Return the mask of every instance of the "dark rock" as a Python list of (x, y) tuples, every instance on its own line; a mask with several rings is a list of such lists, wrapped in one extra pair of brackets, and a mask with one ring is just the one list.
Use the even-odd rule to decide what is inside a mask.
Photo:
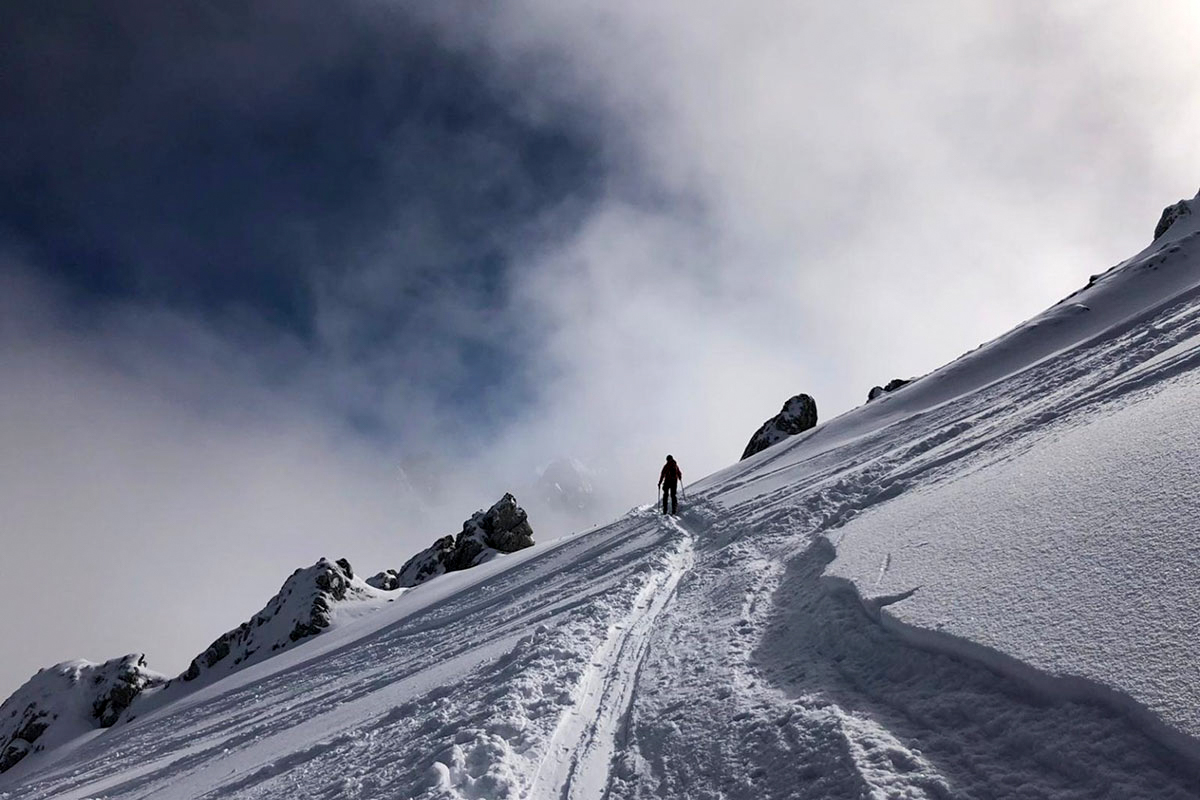
[(868, 398), (868, 402), (875, 399), (883, 394), (892, 392), (912, 382), (915, 379), (901, 379), (897, 378), (890, 381), (885, 386), (875, 386), (869, 391)]
[(385, 591), (391, 591), (400, 587), (399, 580), (399, 573), (395, 570), (388, 569), (380, 572), (370, 578), (366, 579), (366, 583), (373, 588)]
[(751, 438), (741, 457), (743, 460), (784, 439), (815, 427), (818, 419), (816, 404), (813, 398), (806, 394), (798, 394), (787, 401), (779, 414), (765, 422)]
[(379, 588), (390, 583), (389, 575), (396, 575), (394, 588), (411, 588), (443, 573), (463, 570), (477, 565), (495, 553), (510, 553), (533, 545), (533, 533), (525, 511), (518, 506), (512, 494), (507, 493), (487, 511), (480, 511), (464, 522), (462, 531), (456, 536), (444, 536), (435, 541), (432, 546), (414, 556), (397, 572), (388, 571), (376, 576), (380, 585), (372, 584)]
[[(32, 748), (27, 739), (18, 736), (9, 741), (0, 752), (0, 773), (5, 772), (28, 755)], [(39, 731), (35, 734), (35, 738), (40, 735), (41, 731)]]
[(534, 545), (533, 534), (526, 512), (518, 506), (513, 495), (507, 493), (486, 512), (477, 512), (471, 519), (464, 523), (464, 527), (458, 538), (472, 535), (472, 528), (482, 531), (484, 544), (502, 553), (510, 553)]
[(455, 537), (450, 534), (438, 539), (428, 548), (416, 554), (405, 563), (397, 573), (397, 588), (410, 588), (451, 570), (449, 566), (454, 559)]
[[(106, 689), (93, 701), (92, 712), (100, 727), (107, 728), (115, 724), (121, 715), (144, 689), (164, 683), (159, 676), (147, 670), (144, 654), (133, 654), (121, 659), (115, 675), (106, 683)], [(101, 684), (101, 675), (96, 675), (96, 683)]]
[(1167, 232), (1171, 226), (1181, 218), (1188, 216), (1192, 213), (1191, 205), (1186, 201), (1182, 200), (1165, 208), (1155, 229), (1154, 234), (1154, 239), (1157, 239)]

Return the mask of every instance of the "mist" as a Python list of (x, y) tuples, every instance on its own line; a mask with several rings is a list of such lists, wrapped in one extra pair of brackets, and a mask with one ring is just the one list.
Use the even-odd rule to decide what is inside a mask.
[[(736, 460), (751, 433), (797, 391), (814, 395), (823, 421), (862, 403), (870, 386), (926, 373), (1036, 313), (1148, 243), (1159, 209), (1197, 191), (1200, 12), (1183, 0), (1146, 8), (1132, 3), (909, 5), (626, 2), (569, 5), (527, 0), (500, 5), (347, 3), (335, 13), (309, 2), (179, 11), (148, 4), (63, 16), (19, 2), (0, 12), (6, 126), (0, 202), (0, 494), (3, 579), (19, 611), (0, 620), (0, 695), (40, 668), (75, 656), (101, 660), (144, 650), (154, 668), (174, 674), (218, 635), (255, 613), (295, 567), (343, 555), (363, 574), (394, 567), (510, 490), (527, 506), (539, 542), (650, 502), (664, 454), (680, 459), (686, 483)], [(600, 501), (581, 516), (539, 518), (528, 492), (547, 463), (565, 456), (596, 469)]]

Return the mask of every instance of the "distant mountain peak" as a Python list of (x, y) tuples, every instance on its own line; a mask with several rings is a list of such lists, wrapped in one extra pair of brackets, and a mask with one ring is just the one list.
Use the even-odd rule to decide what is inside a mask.
[(595, 501), (595, 472), (575, 458), (558, 458), (546, 465), (539, 477), (536, 485), (538, 498), (547, 506), (557, 511), (572, 513), (583, 511), (591, 507)]

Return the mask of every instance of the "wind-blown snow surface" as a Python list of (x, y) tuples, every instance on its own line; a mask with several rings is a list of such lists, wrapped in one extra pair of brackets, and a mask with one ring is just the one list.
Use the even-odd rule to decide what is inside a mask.
[(0, 798), (677, 798), (1167, 798), (1200, 797), (1200, 686), (1195, 665), (1197, 466), (1196, 366), (1200, 357), (1200, 213), (1181, 217), (1154, 245), (1034, 320), (940, 370), (812, 431), (793, 437), (689, 488), (679, 521), (640, 509), (607, 526), (496, 559), (473, 570), (441, 576), (380, 607), (133, 720), (24, 761), (0, 779)]

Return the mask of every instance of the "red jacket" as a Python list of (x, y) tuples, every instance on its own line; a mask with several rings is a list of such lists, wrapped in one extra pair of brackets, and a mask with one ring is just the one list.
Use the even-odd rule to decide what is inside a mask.
[(677, 462), (669, 461), (663, 467), (660, 473), (659, 485), (673, 486), (682, 479), (682, 472)]

